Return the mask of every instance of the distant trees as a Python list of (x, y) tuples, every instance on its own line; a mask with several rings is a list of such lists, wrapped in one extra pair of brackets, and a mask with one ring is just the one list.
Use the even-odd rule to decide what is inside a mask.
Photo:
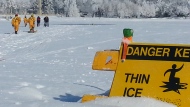
[[(54, 14), (54, 6), (52, 5), (54, 5), (53, 1), (54, 2), (53, 0), (42, 0), (42, 13), (45, 14)], [(39, 0), (37, 0), (37, 1), (38, 1)]]
[(156, 13), (157, 17), (170, 17), (183, 16), (187, 16), (189, 15), (189, 11), (190, 7), (188, 1), (186, 0), (172, 0), (174, 1), (170, 0), (166, 1), (158, 0), (157, 4), (158, 2), (157, 8), (158, 6), (157, 15)]
[(68, 16), (71, 17), (79, 17), (80, 16), (78, 6), (77, 8), (76, 0), (70, 0), (68, 7)]
[(63, 0), (53, 0), (53, 6), (55, 15), (56, 14), (64, 14), (64, 4)]
[[(130, 18), (137, 18), (141, 17), (145, 18), (154, 17), (185, 17), (189, 16), (190, 10), (190, 0), (0, 0), (0, 14), (13, 14), (17, 13), (22, 14), (32, 14), (30, 13), (38, 14), (39, 12), (40, 7), (42, 11), (42, 14), (60, 14), (67, 17), (80, 17), (78, 16), (87, 17), (109, 17)], [(39, 5), (39, 1), (41, 1), (41, 8)]]

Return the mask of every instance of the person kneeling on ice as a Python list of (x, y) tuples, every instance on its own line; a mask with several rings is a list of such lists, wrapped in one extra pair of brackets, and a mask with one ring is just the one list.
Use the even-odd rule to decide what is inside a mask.
[(18, 33), (19, 27), (21, 20), (20, 16), (19, 18), (17, 13), (16, 15), (15, 13), (15, 16), (12, 20), (11, 22), (13, 27), (14, 27), (15, 33), (16, 35)]
[(28, 20), (30, 31), (30, 32), (34, 33), (35, 22), (35, 18), (33, 14), (32, 14), (30, 18)]
[(121, 61), (122, 59), (122, 62), (124, 62), (126, 58), (127, 53), (127, 49), (128, 45), (132, 42), (133, 32), (133, 30), (131, 29), (123, 29), (123, 33), (124, 37), (122, 40), (123, 48), (122, 57)]

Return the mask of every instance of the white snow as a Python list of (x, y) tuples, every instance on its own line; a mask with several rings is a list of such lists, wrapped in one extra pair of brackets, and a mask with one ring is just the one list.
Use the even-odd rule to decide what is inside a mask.
[(99, 71), (92, 70), (92, 64), (95, 53), (100, 50), (113, 49), (118, 49), (121, 41), (123, 28), (132, 28), (134, 31), (134, 42), (166, 43), (179, 44), (189, 44), (190, 35), (190, 19), (131, 19), (87, 18), (59, 18), (55, 16), (50, 16), (50, 27), (43, 27), (43, 21), (40, 27), (36, 27), (37, 33), (26, 33), (30, 28), (24, 26), (22, 21), (18, 34), (12, 34), (14, 31), (9, 20), (0, 20), (0, 97), (0, 107), (175, 107), (174, 105), (165, 103), (151, 98), (126, 98), (118, 97), (98, 99), (95, 101), (84, 103), (80, 103), (81, 99), (84, 94), (101, 95), (108, 95), (115, 72)]

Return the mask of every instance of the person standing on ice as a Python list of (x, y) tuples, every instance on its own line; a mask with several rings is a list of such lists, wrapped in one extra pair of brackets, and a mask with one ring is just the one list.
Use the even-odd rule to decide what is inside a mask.
[(40, 21), (41, 19), (38, 15), (37, 20), (37, 27), (41, 26), (40, 25)]
[(131, 29), (126, 28), (124, 29), (123, 30), (123, 34), (124, 36), (122, 40), (123, 47), (122, 52), (122, 60), (121, 58), (122, 62), (124, 62), (127, 56), (127, 50), (128, 46), (133, 40), (132, 41), (133, 35), (133, 30)]
[(44, 26), (47, 27), (45, 26), (49, 27), (49, 19), (47, 15), (45, 18), (44, 16)]
[(15, 13), (15, 16), (12, 20), (11, 22), (13, 27), (14, 27), (15, 33), (16, 35), (18, 33), (19, 27), (21, 20), (20, 16), (19, 18), (17, 13), (16, 15)]
[(35, 22), (35, 18), (33, 14), (32, 14), (30, 18), (28, 20), (30, 31), (30, 32), (34, 32)]
[(28, 20), (26, 16), (24, 18), (24, 22), (26, 28), (28, 22), (26, 21)]

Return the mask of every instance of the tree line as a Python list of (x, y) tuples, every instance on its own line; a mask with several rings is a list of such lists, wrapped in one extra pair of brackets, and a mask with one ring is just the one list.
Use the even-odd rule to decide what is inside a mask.
[(0, 14), (29, 14), (33, 13), (34, 14), (58, 14), (67, 17), (106, 17), (111, 18), (115, 17), (124, 18), (142, 18), (163, 17), (188, 17), (190, 13), (190, 1), (188, 0), (0, 0)]

